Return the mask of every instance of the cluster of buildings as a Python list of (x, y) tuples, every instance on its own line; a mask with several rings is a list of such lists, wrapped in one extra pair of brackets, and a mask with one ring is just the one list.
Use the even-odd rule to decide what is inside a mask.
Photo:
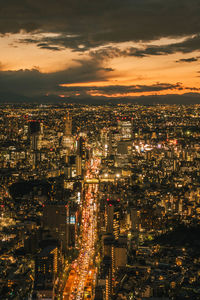
[[(200, 152), (199, 145), (199, 107), (177, 107), (174, 113), (174, 107), (156, 106), (155, 107), (139, 108), (139, 112), (130, 113), (129, 109), (118, 114), (117, 121), (110, 126), (102, 129), (100, 143), (103, 154), (102, 161), (102, 166), (99, 178), (100, 184), (100, 205), (99, 228), (101, 238), (100, 253), (102, 259), (100, 263), (96, 289), (96, 299), (158, 299), (162, 298), (171, 299), (198, 299), (200, 291), (198, 287), (200, 280), (199, 273), (200, 261), (198, 253), (199, 211), (200, 206), (199, 183)], [(194, 236), (195, 242), (191, 241), (189, 236), (184, 238), (188, 228), (195, 232)]]
[(45, 109), (35, 109), (30, 113), (25, 108), (14, 113), (12, 108), (2, 109), (3, 115), (1, 122), (5, 125), (1, 138), (1, 183), (0, 187), (1, 213), (0, 225), (1, 229), (1, 263), (2, 273), (0, 285), (2, 297), (10, 299), (30, 299), (53, 299), (62, 293), (66, 279), (69, 264), (77, 255), (77, 245), (80, 241), (80, 223), (82, 192), (82, 182), (84, 174), (84, 166), (86, 158), (86, 134), (80, 132), (74, 135), (72, 133), (72, 117), (66, 109), (58, 113), (58, 122), (61, 126), (53, 124), (45, 124), (48, 118)]
[[(200, 219), (200, 130), (200, 105), (176, 106), (164, 105), (146, 106), (121, 104), (119, 105), (93, 106), (82, 105), (12, 106), (1, 107), (0, 125), (2, 129), (0, 136), (0, 227), (1, 231), (0, 258), (0, 293), (6, 299), (58, 299), (63, 297), (63, 291), (74, 262), (81, 251), (83, 224), (83, 205), (86, 185), (98, 185), (98, 195), (97, 212), (94, 216), (97, 236), (93, 261), (94, 279), (89, 293), (83, 293), (82, 298), (103, 299), (199, 299), (200, 269), (199, 240), (198, 236)], [(93, 162), (96, 157), (101, 161), (98, 172), (94, 173), (88, 171), (87, 161)]]

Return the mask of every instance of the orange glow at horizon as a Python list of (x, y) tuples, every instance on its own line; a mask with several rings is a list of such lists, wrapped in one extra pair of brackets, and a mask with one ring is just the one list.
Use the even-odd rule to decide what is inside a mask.
[[(72, 71), (73, 77), (72, 79), (74, 83), (67, 83), (57, 84), (61, 87), (87, 87), (87, 93), (93, 96), (117, 97), (121, 96), (125, 97), (147, 95), (182, 94), (189, 92), (197, 92), (200, 87), (200, 79), (198, 75), (200, 69), (198, 60), (190, 63), (185, 62), (181, 62), (181, 59), (187, 59), (193, 57), (199, 58), (200, 54), (200, 50), (185, 54), (178, 52), (174, 54), (162, 55), (151, 55), (143, 57), (127, 56), (122, 56), (104, 59), (100, 60), (90, 56), (90, 51), (82, 52), (76, 52), (66, 47), (60, 51), (52, 51), (40, 48), (35, 44), (21, 42), (21, 40), (32, 37), (39, 40), (40, 36), (37, 37), (33, 35), (19, 33), (19, 34), (8, 35), (0, 38), (1, 45), (0, 62), (0, 71), (12, 71), (37, 69), (40, 73), (45, 74), (55, 73), (55, 78), (57, 72), (64, 71)], [(141, 85), (148, 86), (156, 85), (158, 83), (163, 83), (175, 85), (178, 81), (182, 83), (183, 89), (166, 90), (154, 92), (117, 93), (111, 95), (98, 91), (98, 87), (115, 86), (137, 86)], [(89, 80), (80, 82), (79, 69), (80, 66), (80, 75), (84, 74), (84, 62), (87, 67), (92, 66), (91, 72), (94, 72), (94, 81), (91, 76), (86, 76)], [(183, 39), (176, 39), (164, 38), (159, 41), (149, 42), (149, 45), (163, 45), (182, 41)], [(144, 45), (140, 43), (126, 42), (119, 44), (109, 46), (117, 47), (123, 50), (132, 46), (141, 48)], [(68, 92), (62, 91), (63, 97), (67, 97)], [(74, 95), (79, 95), (79, 91), (69, 92)], [(101, 46), (94, 51), (100, 49), (106, 49), (106, 47)], [(65, 82), (63, 77), (61, 82)], [(93, 87), (97, 88), (96, 92)], [(89, 89), (91, 86), (91, 92)]]
[[(102, 91), (103, 92), (97, 90), (95, 91), (94, 89), (88, 90), (85, 93), (89, 95), (89, 96), (100, 97), (112, 98), (129, 97), (149, 96), (169, 95), (174, 95), (172, 94), (181, 95), (191, 92), (194, 92), (194, 90), (189, 88), (185, 88), (181, 89), (181, 90), (177, 88), (178, 89), (167, 89), (159, 91), (150, 91), (134, 92), (122, 93), (108, 94)], [(60, 98), (66, 98), (72, 96), (78, 96), (82, 94), (76, 92), (70, 91), (70, 95), (67, 94), (69, 93), (59, 95)]]
[(156, 96), (166, 95), (171, 95), (175, 94), (182, 95), (190, 91), (192, 91), (187, 89), (181, 90), (181, 91), (177, 89), (172, 89), (174, 90), (167, 90), (155, 92), (156, 91), (148, 92), (141, 92), (118, 94), (114, 94), (110, 95), (102, 92), (103, 93), (100, 93), (92, 91), (90, 93), (91, 96), (102, 96), (108, 98), (114, 98), (127, 97), (131, 97), (148, 96)]

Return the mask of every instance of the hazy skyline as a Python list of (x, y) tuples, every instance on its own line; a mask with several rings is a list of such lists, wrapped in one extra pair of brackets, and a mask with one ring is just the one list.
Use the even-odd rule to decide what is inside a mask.
[(191, 96), (199, 97), (200, 85), (200, 69), (199, 65), (200, 57), (200, 26), (199, 22), (200, 0), (128, 0), (124, 1), (114, 0), (93, 1), (79, 0), (38, 1), (28, 0), (9, 0), (1, 4), (0, 15), (0, 101), (21, 99), (54, 98), (61, 101), (67, 99), (103, 98), (108, 99), (126, 97), (178, 94), (188, 94), (188, 104)]

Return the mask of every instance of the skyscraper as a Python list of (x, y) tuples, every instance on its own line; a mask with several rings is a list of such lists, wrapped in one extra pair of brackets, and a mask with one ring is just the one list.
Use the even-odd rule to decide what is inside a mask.
[(63, 249), (67, 248), (67, 224), (68, 210), (67, 206), (63, 203), (59, 204), (55, 203), (49, 203), (44, 206), (43, 213), (43, 226), (44, 228), (49, 230), (53, 238), (56, 238), (63, 243), (62, 244)]
[(118, 120), (118, 129), (121, 135), (122, 140), (128, 140), (132, 139), (133, 131), (132, 124), (132, 120), (130, 120), (125, 117), (126, 118), (122, 118), (122, 120)]
[(56, 245), (50, 245), (41, 250), (41, 252), (36, 255), (35, 262), (35, 274), (34, 289), (34, 293), (36, 297), (36, 299), (54, 299), (54, 287), (58, 271), (58, 249)]
[(118, 239), (120, 232), (120, 218), (119, 203), (116, 201), (111, 201), (111, 200), (107, 198), (107, 204), (105, 214), (107, 215), (105, 216), (106, 222), (106, 232), (114, 235), (115, 239)]
[(85, 140), (83, 137), (82, 138), (81, 136), (78, 140), (77, 147), (77, 154), (83, 159), (87, 158), (86, 157), (86, 153)]
[(66, 155), (69, 156), (72, 151), (74, 147), (74, 140), (72, 134), (72, 117), (68, 112), (67, 116), (64, 117), (64, 125), (63, 138), (62, 143), (63, 147), (66, 151)]
[(41, 126), (39, 121), (37, 121), (33, 120), (29, 122), (29, 134), (30, 138), (31, 150), (38, 150), (39, 144), (38, 146), (39, 139), (41, 132)]
[(82, 160), (80, 156), (78, 154), (76, 157), (76, 176), (81, 176), (82, 174)]
[(72, 117), (69, 113), (68, 111), (67, 116), (64, 117), (64, 135), (67, 136), (71, 136), (72, 134)]
[(30, 142), (30, 146), (32, 157), (32, 164), (33, 168), (35, 168), (40, 160), (40, 158), (41, 154), (40, 154), (39, 150), (41, 147), (41, 139), (42, 127), (40, 122), (36, 120), (33, 120), (29, 122), (29, 132)]
[(62, 244), (62, 248), (64, 252), (65, 251), (70, 247), (75, 245), (76, 232), (77, 222), (77, 212), (76, 207), (70, 206), (65, 203), (61, 203), (53, 202), (45, 205), (43, 211), (43, 225), (44, 229), (48, 229), (49, 230), (52, 237), (59, 240)]

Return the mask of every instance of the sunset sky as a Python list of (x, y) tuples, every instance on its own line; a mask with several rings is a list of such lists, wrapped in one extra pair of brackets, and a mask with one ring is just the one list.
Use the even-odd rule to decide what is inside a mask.
[(188, 104), (192, 96), (200, 99), (200, 0), (76, 0), (6, 0), (0, 7), (0, 101), (17, 101), (21, 99), (32, 101), (39, 99), (55, 99), (59, 101), (70, 99), (111, 99), (144, 96), (148, 97), (152, 95), (184, 94), (188, 95)]

